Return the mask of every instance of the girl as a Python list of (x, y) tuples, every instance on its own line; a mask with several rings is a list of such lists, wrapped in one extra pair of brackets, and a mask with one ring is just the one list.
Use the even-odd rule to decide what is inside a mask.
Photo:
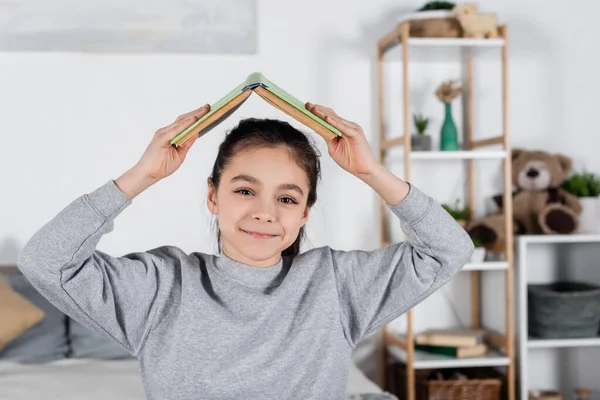
[(470, 257), (474, 246), (465, 231), (431, 198), (392, 174), (377, 162), (360, 127), (338, 116), (331, 109), (306, 103), (307, 108), (340, 130), (344, 136), (328, 141), (328, 152), (338, 165), (376, 190), (399, 220), (409, 240), (373, 251), (339, 251), (325, 246), (299, 254), (303, 227), (316, 200), (320, 163), (306, 136), (287, 123), (271, 120), (243, 120), (222, 142), (208, 185), (208, 209), (219, 218), (220, 254), (186, 253), (174, 246), (165, 246), (116, 258), (95, 249), (99, 240), (113, 229), (114, 220), (141, 192), (177, 170), (197, 137), (179, 149), (169, 145), (170, 139), (208, 111), (208, 105), (179, 117), (173, 124), (157, 131), (138, 163), (118, 178), (75, 200), (30, 238), (17, 263), (31, 283), (58, 308), (89, 328), (106, 333), (138, 359), (148, 399), (345, 399), (349, 364), (353, 347), (365, 336), (404, 313), (449, 281)]

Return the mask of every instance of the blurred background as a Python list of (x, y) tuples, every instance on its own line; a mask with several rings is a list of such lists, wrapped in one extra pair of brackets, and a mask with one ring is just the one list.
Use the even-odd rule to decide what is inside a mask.
[[(421, 1), (310, 0), (299, 2), (264, 0), (114, 2), (35, 1), (1, 0), (0, 5), (0, 118), (2, 122), (0, 152), (0, 265), (15, 266), (19, 252), (30, 237), (72, 200), (119, 176), (137, 162), (156, 130), (171, 123), (178, 115), (215, 101), (239, 84), (252, 72), (258, 71), (301, 100), (329, 106), (345, 118), (361, 124), (375, 152), (379, 149), (377, 73), (377, 42), (401, 21), (426, 3)], [(600, 84), (596, 23), (600, 5), (592, 0), (570, 2), (479, 0), (479, 10), (497, 13), (499, 24), (506, 24), (508, 36), (508, 132), (511, 146), (564, 154), (573, 160), (573, 170), (600, 171), (596, 107)], [(322, 154), (323, 175), (316, 205), (308, 223), (308, 248), (328, 245), (334, 248), (372, 250), (381, 247), (379, 199), (371, 189), (339, 168), (328, 156), (325, 144), (318, 135), (254, 95), (242, 107), (208, 134), (197, 141), (179, 172), (147, 190), (118, 218), (114, 231), (101, 240), (99, 249), (116, 256), (170, 244), (187, 251), (216, 252), (214, 222), (206, 207), (206, 184), (219, 144), (228, 130), (244, 117), (271, 117), (284, 119), (311, 135)], [(433, 93), (443, 80), (462, 78), (460, 53), (447, 54), (428, 47), (415, 52), (410, 67), (410, 113), (427, 115), (434, 148), (438, 145), (445, 110)], [(502, 131), (500, 51), (489, 49), (475, 63), (475, 132), (493, 136)], [(467, 275), (459, 277), (417, 309), (414, 319), (419, 330), (469, 319)], [(442, 203), (464, 200), (465, 164), (443, 161), (412, 166), (411, 181)], [(391, 55), (383, 66), (386, 137), (402, 136), (402, 60)], [(382, 384), (380, 332), (363, 341), (355, 351), (355, 363), (372, 381)], [(479, 211), (489, 211), (488, 198), (502, 190), (502, 170), (495, 160), (478, 166)], [(458, 100), (453, 111), (458, 129), (462, 133), (462, 104)], [(389, 168), (403, 177), (403, 162), (391, 157)], [(392, 324), (399, 333), (407, 328), (404, 319)]]

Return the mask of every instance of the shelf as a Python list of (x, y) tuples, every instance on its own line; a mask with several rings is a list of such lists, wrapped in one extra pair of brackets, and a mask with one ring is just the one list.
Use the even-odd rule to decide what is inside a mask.
[(519, 242), (523, 244), (544, 244), (577, 243), (587, 243), (600, 242), (600, 234), (567, 234), (563, 235), (522, 235), (515, 237)]
[(477, 150), (471, 151), (467, 150), (463, 151), (414, 151), (410, 153), (410, 158), (414, 160), (457, 160), (480, 159), (503, 159), (507, 157), (507, 152), (503, 150)]
[[(456, 358), (423, 352), (419, 351), (415, 351), (414, 356), (414, 369), (447, 368), (489, 367), (494, 366), (505, 366), (509, 365), (509, 358), (495, 351), (490, 350), (487, 355), (481, 357), (465, 358)], [(390, 354), (399, 360), (406, 363), (406, 352), (396, 346), (391, 345), (387, 347)]]
[[(501, 47), (505, 45), (505, 40), (501, 38), (493, 39), (460, 38), (410, 38), (408, 41), (409, 46), (426, 46), (433, 47), (431, 46), (448, 47)], [(398, 42), (398, 46), (402, 46), (402, 42)]]
[[(503, 27), (502, 24), (499, 28), (500, 37), (492, 39), (488, 38), (438, 37), (409, 37), (407, 42), (410, 47), (455, 47), (462, 48), (466, 47), (489, 48), (500, 48), (506, 45), (506, 41), (502, 32)], [(410, 23), (418, 20), (434, 18), (453, 18), (452, 12), (448, 10), (428, 10), (403, 14), (396, 21), (396, 26), (378, 41), (378, 46), (387, 52), (396, 48), (401, 48), (402, 44), (401, 38), (403, 34), (403, 23), (407, 22)]]
[[(454, 38), (410, 38), (408, 41), (409, 58), (413, 61), (418, 62), (456, 62), (462, 60), (466, 49), (469, 50), (474, 54), (481, 58), (485, 56), (498, 56), (507, 42), (502, 38), (494, 39)], [(391, 62), (403, 60), (403, 50), (402, 42), (398, 40), (393, 40), (385, 49), (382, 60)]]
[(498, 262), (491, 262), (473, 263), (469, 263), (464, 266), (460, 271), (482, 271), (503, 270), (507, 270), (509, 267), (509, 262), (500, 261)]
[(530, 338), (527, 343), (528, 348), (556, 348), (579, 347), (587, 347), (600, 346), (600, 337), (594, 337), (590, 338), (564, 339), (544, 339)]

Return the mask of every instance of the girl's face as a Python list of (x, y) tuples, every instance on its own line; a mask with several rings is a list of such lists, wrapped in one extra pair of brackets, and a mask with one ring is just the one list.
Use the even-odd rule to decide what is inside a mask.
[(261, 148), (240, 153), (233, 158), (222, 174), (218, 189), (214, 187), (209, 179), (208, 204), (209, 210), (217, 217), (222, 240), (222, 250), (229, 257), (239, 262), (256, 267), (272, 266), (278, 262), (282, 252), (295, 241), (308, 216), (307, 199), (309, 189), (307, 175), (290, 156), (288, 150), (282, 147), (275, 148)]

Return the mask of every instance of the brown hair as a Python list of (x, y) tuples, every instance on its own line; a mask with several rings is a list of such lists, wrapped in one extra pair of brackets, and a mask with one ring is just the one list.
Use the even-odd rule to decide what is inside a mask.
[[(222, 174), (235, 155), (243, 151), (252, 150), (263, 147), (273, 148), (278, 147), (283, 147), (287, 149), (294, 160), (306, 174), (309, 187), (307, 201), (307, 207), (311, 207), (315, 204), (317, 197), (317, 185), (320, 178), (320, 166), (319, 155), (309, 140), (308, 136), (284, 121), (269, 119), (262, 119), (248, 118), (240, 121), (238, 125), (231, 130), (221, 144), (211, 174), (211, 179), (215, 189), (218, 189)], [(299, 254), (301, 242), (305, 235), (304, 227), (302, 227), (294, 243), (283, 251), (281, 255), (289, 255), (294, 256)], [(220, 250), (220, 231), (217, 242)]]

